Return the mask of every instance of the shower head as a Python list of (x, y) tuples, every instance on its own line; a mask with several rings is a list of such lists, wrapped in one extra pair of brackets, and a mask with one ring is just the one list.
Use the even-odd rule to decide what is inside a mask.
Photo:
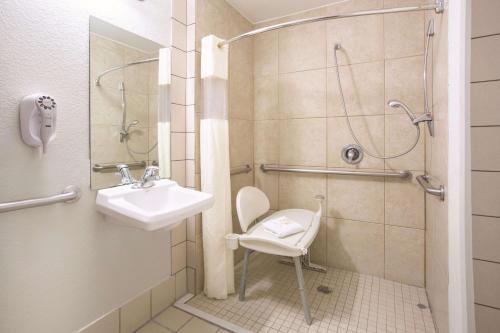
[(415, 115), (409, 108), (406, 104), (398, 100), (389, 100), (388, 103), (389, 106), (393, 108), (402, 108), (404, 111), (408, 116), (412, 122), (413, 124), (414, 122), (416, 117)]

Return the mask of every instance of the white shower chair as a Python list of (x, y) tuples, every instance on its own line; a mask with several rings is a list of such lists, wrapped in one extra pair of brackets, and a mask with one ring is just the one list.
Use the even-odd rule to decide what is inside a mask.
[[(239, 220), (243, 234), (239, 236), (239, 243), (245, 250), (242, 275), (240, 284), (239, 297), (240, 301), (244, 301), (245, 297), (246, 279), (248, 269), (249, 255), (253, 251), (292, 258), (295, 266), (297, 277), (299, 290), (306, 322), (310, 325), (312, 320), (303, 277), (301, 257), (308, 254), (308, 249), (317, 235), (319, 229), (322, 211), (321, 206), (321, 202), (324, 198), (320, 196), (315, 197), (319, 202), (319, 209), (315, 212), (303, 209), (287, 209), (276, 212), (250, 227), (249, 226), (259, 218), (269, 211), (270, 207), (269, 201), (265, 193), (255, 187), (248, 186), (241, 188), (237, 195), (236, 202), (236, 207)], [(305, 231), (281, 239), (264, 229), (263, 222), (276, 218), (285, 216), (299, 223), (304, 227)]]

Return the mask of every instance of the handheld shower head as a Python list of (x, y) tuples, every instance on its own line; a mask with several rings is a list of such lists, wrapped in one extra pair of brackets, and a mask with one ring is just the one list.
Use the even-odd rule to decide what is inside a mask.
[(409, 108), (406, 104), (398, 100), (389, 100), (388, 103), (389, 106), (393, 108), (402, 108), (404, 111), (408, 116), (412, 122), (413, 124), (415, 121), (416, 117), (415, 115)]

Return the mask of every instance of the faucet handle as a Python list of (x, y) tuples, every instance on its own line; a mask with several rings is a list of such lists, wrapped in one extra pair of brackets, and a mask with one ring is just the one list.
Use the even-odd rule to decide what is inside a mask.
[(159, 174), (159, 167), (151, 165), (146, 168), (143, 176), (143, 180), (158, 180), (160, 179)]
[(131, 184), (135, 182), (130, 172), (129, 168), (127, 164), (119, 164), (116, 166), (119, 172), (118, 174), (121, 178), (121, 184), (125, 185), (126, 184)]

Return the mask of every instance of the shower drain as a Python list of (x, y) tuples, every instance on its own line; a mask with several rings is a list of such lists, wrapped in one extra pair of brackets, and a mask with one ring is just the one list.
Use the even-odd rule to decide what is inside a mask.
[(330, 288), (327, 286), (321, 285), (317, 287), (317, 291), (325, 294), (330, 294), (332, 292), (331, 288)]

